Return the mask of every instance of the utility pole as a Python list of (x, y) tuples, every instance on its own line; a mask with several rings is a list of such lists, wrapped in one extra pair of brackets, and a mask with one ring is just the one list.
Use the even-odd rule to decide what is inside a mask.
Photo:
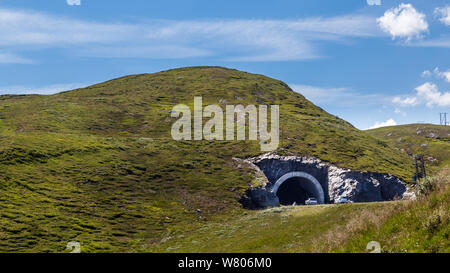
[(440, 113), (440, 125), (448, 125), (447, 120), (447, 113)]
[(415, 169), (416, 169), (415, 175), (413, 177), (413, 182), (418, 182), (420, 178), (421, 179), (422, 179), (426, 178), (426, 174), (424, 158), (422, 154), (418, 154), (414, 156)]

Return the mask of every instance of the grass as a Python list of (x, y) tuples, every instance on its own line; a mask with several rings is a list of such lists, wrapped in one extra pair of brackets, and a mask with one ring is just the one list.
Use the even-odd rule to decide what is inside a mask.
[(161, 241), (148, 243), (148, 247), (141, 250), (156, 252), (337, 252), (367, 252), (367, 244), (371, 241), (379, 241), (383, 252), (450, 252), (449, 236), (450, 232), (450, 220), (448, 208), (450, 201), (450, 169), (446, 169), (432, 179), (433, 188), (428, 194), (419, 196), (418, 200), (412, 201), (397, 201), (374, 203), (361, 203), (338, 205), (295, 206), (285, 206), (259, 211), (248, 211), (225, 220), (218, 220), (204, 225), (194, 226), (186, 232), (167, 232)]
[(450, 126), (446, 126), (427, 124), (407, 124), (409, 125), (404, 125), (385, 127), (365, 131), (369, 134), (382, 140), (386, 141), (397, 149), (411, 157), (416, 154), (423, 154), (427, 165), (433, 172), (450, 166)]
[[(237, 200), (255, 180), (254, 171), (237, 163), (232, 157), (245, 158), (261, 154), (258, 141), (173, 141), (169, 135), (173, 120), (168, 113), (177, 103), (192, 105), (194, 96), (202, 95), (204, 104), (219, 104), (224, 109), (226, 104), (280, 104), (281, 145), (276, 153), (314, 156), (342, 167), (393, 174), (407, 181), (414, 171), (408, 155), (392, 148), (388, 141), (378, 139), (317, 107), (282, 82), (267, 77), (219, 67), (194, 67), (170, 70), (158, 73), (128, 76), (84, 88), (52, 95), (0, 96), (0, 252), (63, 252), (68, 241), (80, 241), (83, 252), (130, 252), (145, 249), (164, 251), (168, 248), (158, 247), (148, 242), (160, 242), (173, 232), (191, 232), (193, 227), (206, 226), (218, 219), (231, 219), (244, 213), (254, 214), (242, 209)], [(348, 217), (354, 212), (349, 208)]]
[(435, 176), (430, 178), (433, 189), (426, 194), (419, 196), (418, 200), (405, 203), (399, 209), (391, 211), (389, 216), (381, 219), (363, 229), (344, 244), (338, 250), (349, 252), (354, 252), (361, 248), (368, 239), (379, 241), (384, 252), (415, 252), (430, 253), (439, 252), (450, 253), (450, 214), (448, 209), (450, 202), (450, 169), (445, 169)]
[(219, 221), (193, 227), (191, 231), (166, 233), (161, 241), (149, 244), (148, 248), (144, 248), (143, 251), (160, 252), (309, 252), (313, 251), (316, 238), (321, 237), (330, 229), (340, 223), (349, 219), (363, 207), (372, 206), (379, 208), (383, 205), (375, 204), (356, 204), (352, 206), (322, 205), (307, 207), (298, 207), (286, 206), (259, 211), (251, 211), (245, 212), (226, 221)]

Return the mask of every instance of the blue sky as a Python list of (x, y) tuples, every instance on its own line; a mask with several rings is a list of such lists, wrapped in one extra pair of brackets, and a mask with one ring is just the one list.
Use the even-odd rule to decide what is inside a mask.
[(251, 0), (244, 1), (146, 0), (123, 1), (75, 0), (0, 0), (0, 94), (50, 93), (85, 86), (129, 74), (156, 72), (172, 68), (197, 65), (218, 65), (269, 76), (282, 80), (316, 104), (333, 114), (343, 118), (361, 129), (389, 124), (400, 124), (420, 122), (439, 123), (439, 112), (450, 112), (450, 1), (441, 0), (396, 1), (380, 0), (281, 1)]

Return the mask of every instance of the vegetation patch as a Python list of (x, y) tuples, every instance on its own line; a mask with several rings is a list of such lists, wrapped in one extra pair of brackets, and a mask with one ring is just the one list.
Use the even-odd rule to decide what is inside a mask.
[[(194, 96), (202, 96), (204, 105), (217, 104), (224, 108), (228, 104), (280, 104), (281, 145), (276, 152), (282, 155), (310, 155), (339, 166), (357, 170), (390, 173), (408, 182), (413, 172), (413, 166), (407, 154), (393, 148), (393, 144), (357, 129), (347, 122), (314, 105), (282, 82), (267, 77), (219, 67), (192, 67), (171, 70), (158, 73), (128, 76), (84, 88), (52, 95), (0, 96), (0, 244), (0, 252), (63, 252), (69, 241), (79, 241), (83, 252), (97, 252), (157, 250), (162, 251), (179, 246), (175, 243), (162, 243), (168, 236), (184, 236), (195, 228), (208, 227), (220, 219), (221, 223), (245, 213), (250, 217), (267, 217), (260, 213), (245, 212), (237, 201), (249, 186), (261, 183), (261, 179), (255, 179), (253, 170), (244, 166), (238, 167), (232, 157), (243, 159), (261, 154), (259, 142), (254, 141), (173, 141), (169, 135), (173, 120), (168, 112), (177, 104), (192, 105)], [(247, 246), (239, 249), (263, 250), (280, 249), (292, 238), (286, 233), (282, 239), (263, 238), (246, 241)], [(307, 218), (313, 223), (337, 221), (335, 214), (342, 209), (343, 215), (350, 217), (357, 209), (343, 207), (318, 209), (323, 218)], [(299, 226), (303, 220), (284, 212), (268, 214), (276, 229), (282, 229), (281, 220), (297, 219)], [(250, 229), (241, 228), (247, 223), (237, 218), (236, 234)], [(313, 231), (306, 231), (312, 234), (327, 229), (325, 225)], [(267, 228), (262, 224), (253, 228), (262, 232)], [(286, 252), (309, 248), (285, 248)], [(219, 250), (219, 246), (214, 247), (211, 240), (211, 250)], [(227, 251), (239, 250), (237, 245)]]

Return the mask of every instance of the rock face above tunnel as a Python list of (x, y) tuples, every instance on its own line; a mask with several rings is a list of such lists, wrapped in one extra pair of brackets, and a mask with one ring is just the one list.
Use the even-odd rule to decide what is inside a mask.
[(295, 172), (303, 172), (313, 176), (320, 184), (323, 190), (325, 203), (335, 203), (339, 198), (344, 197), (353, 202), (365, 202), (384, 201), (416, 197), (410, 190), (404, 182), (392, 175), (372, 172), (363, 172), (347, 169), (340, 168), (334, 165), (324, 162), (317, 158), (311, 157), (282, 156), (270, 153), (253, 158), (247, 159), (246, 161), (258, 168), (267, 177), (268, 183), (262, 187), (251, 189), (247, 192), (247, 203), (250, 203), (252, 207), (269, 207), (281, 204), (276, 194), (273, 190), (275, 185), (279, 178), (288, 173)]
[(350, 200), (356, 202), (364, 202), (385, 201), (397, 199), (410, 198), (412, 193), (409, 190), (405, 183), (394, 176), (389, 174), (385, 174), (370, 172), (362, 172), (347, 170), (343, 170), (336, 167), (331, 167), (328, 177), (329, 181), (329, 192), (331, 201), (335, 201), (342, 197), (346, 197)]

